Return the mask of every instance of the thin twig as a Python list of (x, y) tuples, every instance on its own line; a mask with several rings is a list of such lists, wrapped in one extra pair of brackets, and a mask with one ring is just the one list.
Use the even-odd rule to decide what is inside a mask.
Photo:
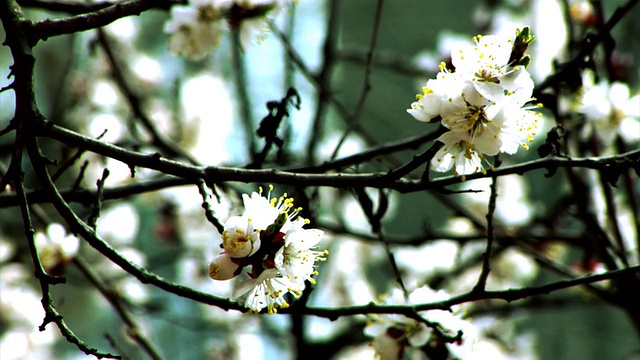
[(257, 150), (257, 146), (255, 136), (255, 127), (253, 120), (252, 104), (248, 92), (250, 87), (248, 82), (244, 56), (242, 46), (240, 39), (240, 30), (235, 28), (232, 32), (232, 61), (234, 68), (234, 73), (235, 89), (239, 99), (237, 107), (239, 111), (247, 147), (246, 151), (249, 158), (253, 157)]
[(100, 216), (104, 194), (104, 187), (106, 180), (109, 175), (109, 169), (105, 168), (102, 175), (101, 179), (98, 179), (96, 183), (97, 187), (96, 194), (91, 212), (87, 221), (88, 226), (95, 230), (97, 229), (97, 223)]
[(334, 150), (331, 156), (332, 160), (336, 158), (341, 147), (348, 136), (355, 126), (359, 118), (368, 95), (371, 89), (371, 73), (374, 53), (378, 39), (379, 31), (381, 26), (382, 12), (384, 0), (378, 0), (376, 6), (375, 15), (372, 32), (365, 68), (363, 85), (358, 102), (354, 110), (346, 120), (346, 128)]
[(141, 346), (152, 360), (162, 359), (160, 352), (150, 340), (142, 334), (141, 330), (131, 314), (125, 309), (121, 298), (114, 289), (109, 287), (98, 275), (83, 258), (76, 256), (73, 262), (76, 266), (96, 288), (111, 305), (128, 328), (126, 332), (131, 339)]
[(199, 192), (203, 200), (202, 207), (205, 211), (205, 215), (208, 221), (213, 224), (221, 235), (224, 231), (224, 225), (217, 219), (209, 201), (210, 201), (211, 196), (207, 190), (207, 186), (203, 179), (197, 183)]
[(112, 41), (103, 29), (98, 29), (97, 33), (99, 42), (104, 50), (110, 63), (113, 77), (119, 89), (126, 99), (131, 111), (135, 117), (147, 131), (151, 137), (151, 143), (161, 151), (165, 152), (165, 156), (172, 157), (177, 157), (185, 159), (194, 165), (198, 165), (197, 160), (178, 146), (158, 130), (153, 121), (145, 112), (142, 108), (142, 104), (143, 100), (129, 84), (126, 75), (128, 72), (126, 68), (117, 57), (111, 43)]
[(372, 148), (368, 150), (365, 150), (353, 155), (331, 161), (326, 161), (317, 165), (304, 167), (288, 168), (286, 171), (302, 173), (323, 173), (332, 170), (341, 170), (368, 161), (373, 160), (379, 157), (399, 151), (418, 148), (419, 146), (436, 139), (439, 135), (438, 130), (421, 135), (383, 144)]
[(585, 59), (589, 58), (599, 43), (610, 37), (611, 30), (623, 19), (626, 14), (630, 13), (632, 8), (637, 5), (640, 0), (629, 0), (624, 4), (619, 6), (606, 23), (601, 26), (598, 33), (594, 36), (590, 37), (584, 41), (578, 53), (570, 60), (566, 63), (562, 64), (561, 68), (546, 78), (535, 87), (534, 92), (534, 97), (539, 97), (543, 90), (556, 85), (566, 77), (568, 73), (575, 72), (576, 70), (584, 67)]
[(334, 56), (338, 40), (338, 32), (339, 28), (338, 19), (338, 0), (332, 0), (327, 3), (327, 29), (322, 50), (322, 63), (318, 75), (314, 77), (303, 62), (297, 56), (286, 37), (280, 37), (288, 54), (287, 59), (296, 64), (312, 83), (316, 83), (318, 88), (315, 113), (312, 123), (310, 133), (315, 135), (309, 138), (306, 149), (306, 164), (310, 165), (315, 163), (315, 159), (317, 148), (324, 134), (323, 123), (327, 110), (327, 106), (331, 100), (330, 93), (328, 90), (330, 82), (333, 66), (335, 61)]
[(492, 255), (492, 248), (494, 240), (494, 214), (496, 206), (497, 192), (497, 185), (498, 179), (493, 176), (490, 188), (490, 195), (487, 214), (486, 216), (487, 224), (487, 238), (486, 249), (483, 255), (482, 269), (477, 282), (472, 291), (475, 292), (484, 292), (490, 269), (490, 262)]

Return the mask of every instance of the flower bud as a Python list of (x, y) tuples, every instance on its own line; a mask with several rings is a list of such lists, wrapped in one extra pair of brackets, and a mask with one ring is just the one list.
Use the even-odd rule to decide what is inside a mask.
[(227, 253), (222, 253), (212, 260), (209, 265), (209, 275), (212, 279), (217, 280), (227, 280), (235, 277), (238, 272), (240, 266), (234, 262), (232, 258)]

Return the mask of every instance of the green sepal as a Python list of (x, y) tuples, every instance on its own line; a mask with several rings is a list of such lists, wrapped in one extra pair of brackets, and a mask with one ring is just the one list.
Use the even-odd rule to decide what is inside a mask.
[(512, 49), (511, 55), (508, 63), (513, 66), (519, 65), (525, 67), (529, 65), (532, 59), (527, 55), (525, 53), (528, 47), (536, 38), (536, 36), (531, 34), (530, 26), (526, 26), (521, 30), (516, 28), (516, 35)]

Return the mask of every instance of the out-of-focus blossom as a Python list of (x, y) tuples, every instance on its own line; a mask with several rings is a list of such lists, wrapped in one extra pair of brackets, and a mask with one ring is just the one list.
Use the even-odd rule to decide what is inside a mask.
[(219, 45), (223, 28), (223, 24), (221, 21), (221, 10), (220, 5), (221, 1), (217, 0), (192, 0), (185, 6), (180, 5), (172, 7), (171, 12), (171, 19), (165, 23), (164, 31), (170, 35), (169, 46), (169, 50), (173, 53), (184, 56), (193, 60), (199, 60), (203, 58), (211, 51)]
[(597, 16), (594, 10), (593, 6), (590, 1), (584, 0), (571, 0), (569, 7), (569, 15), (571, 20), (576, 23), (585, 26), (592, 26), (596, 25), (597, 20)]
[[(429, 344), (428, 346), (445, 346), (450, 342), (463, 343), (465, 336), (459, 330), (473, 326), (459, 317), (457, 307), (451, 311), (441, 310), (432, 310), (420, 312), (420, 317), (425, 321), (420, 321), (397, 314), (386, 314), (371, 316), (370, 320), (364, 330), (365, 335), (374, 338), (372, 344), (378, 357), (383, 360), (392, 360), (401, 359), (406, 351), (415, 351), (419, 348)], [(412, 305), (449, 299), (449, 294), (442, 290), (436, 291), (425, 285), (411, 292), (406, 300), (400, 290), (394, 289), (390, 296), (383, 300), (385, 304), (394, 305)]]
[(583, 75), (583, 86), (579, 104), (577, 110), (585, 116), (586, 122), (582, 134), (583, 141), (594, 137), (600, 140), (606, 145), (610, 145), (618, 134), (628, 142), (640, 141), (640, 94), (631, 95), (628, 85), (619, 82), (615, 82), (610, 84), (605, 81), (595, 82), (594, 75), (591, 71), (586, 71)]
[(58, 276), (63, 274), (65, 266), (73, 260), (79, 249), (79, 240), (73, 235), (67, 235), (64, 227), (60, 224), (56, 223), (52, 223), (47, 227), (46, 232), (39, 232), (35, 234), (35, 239), (36, 245), (42, 266), (47, 273), (51, 275)]
[(255, 37), (262, 38), (268, 29), (267, 22), (269, 16), (277, 14), (281, 8), (285, 6), (287, 2), (283, 0), (190, 0), (187, 5), (178, 5), (171, 8), (171, 19), (165, 23), (164, 31), (170, 35), (169, 46), (170, 51), (178, 55), (182, 55), (192, 60), (200, 60), (218, 46), (225, 31), (238, 31), (241, 45), (245, 48), (249, 46)]

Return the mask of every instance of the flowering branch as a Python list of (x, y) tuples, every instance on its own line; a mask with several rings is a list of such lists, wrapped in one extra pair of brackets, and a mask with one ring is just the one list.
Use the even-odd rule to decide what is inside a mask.
[(243, 310), (237, 303), (192, 289), (188, 287), (176, 284), (146, 270), (128, 260), (109, 244), (99, 237), (94, 230), (81, 220), (77, 216), (61, 196), (51, 179), (36, 139), (32, 138), (27, 145), (30, 157), (40, 181), (52, 204), (67, 223), (72, 232), (81, 236), (93, 247), (110, 260), (135, 277), (144, 284), (148, 283), (156, 286), (168, 292), (200, 302), (219, 307), (226, 310), (232, 309)]
[[(628, 0), (606, 21), (602, 3), (596, 2), (596, 35), (587, 35), (569, 60), (536, 87), (529, 73), (527, 47), (535, 37), (527, 26), (517, 31), (514, 39), (478, 35), (470, 46), (460, 45), (451, 54), (451, 61), (442, 63), (437, 77), (426, 82), (408, 112), (414, 119), (438, 125), (438, 130), (380, 146), (365, 123), (359, 120), (371, 95), (373, 71), (380, 61), (416, 74), (423, 70), (378, 54), (384, 0), (377, 1), (369, 45), (360, 57), (365, 77), (352, 109), (347, 107), (337, 92), (332, 69), (349, 55), (339, 49), (338, 33), (344, 29), (337, 0), (327, 2), (327, 29), (320, 68), (315, 72), (306, 53), (293, 47), (294, 21), (291, 17), (285, 36), (266, 15), (285, 9), (281, 2), (266, 3), (165, 0), (133, 0), (95, 4), (71, 4), (33, 0), (1, 0), (0, 15), (13, 61), (11, 68), (12, 83), (0, 89), (16, 93), (13, 120), (0, 132), (10, 163), (0, 181), (0, 207), (19, 207), (28, 247), (40, 287), (45, 317), (40, 330), (53, 321), (67, 340), (86, 353), (101, 357), (118, 357), (89, 347), (70, 330), (53, 304), (49, 286), (65, 280), (51, 273), (33, 230), (32, 215), (44, 223), (59, 215), (71, 230), (108, 260), (142, 283), (193, 301), (227, 311), (293, 314), (291, 330), (299, 355), (317, 346), (307, 342), (306, 315), (335, 319), (348, 315), (397, 314), (377, 339), (377, 350), (397, 346), (396, 359), (410, 345), (430, 355), (448, 356), (447, 346), (459, 346), (468, 333), (422, 313), (431, 310), (453, 316), (461, 304), (493, 299), (511, 302), (580, 285), (603, 300), (624, 309), (640, 331), (639, 286), (640, 267), (629, 251), (634, 251), (640, 220), (625, 221), (638, 213), (633, 171), (640, 174), (640, 149), (624, 145), (622, 126), (614, 130), (616, 145), (602, 151), (604, 127), (590, 124), (592, 112), (618, 125), (626, 114), (613, 106), (593, 109), (604, 102), (581, 99), (580, 111), (551, 107), (558, 123), (538, 154), (552, 156), (504, 167), (488, 162), (500, 153), (514, 154), (519, 146), (528, 149), (542, 115), (534, 111), (532, 94), (560, 103), (565, 90), (556, 85), (567, 80), (569, 75), (582, 75), (583, 68), (600, 66), (595, 55), (598, 44), (604, 44), (604, 65), (611, 73), (614, 53), (612, 30), (639, 0)], [(135, 76), (113, 46), (115, 42), (101, 28), (118, 19), (158, 7), (171, 10), (170, 20), (165, 23), (170, 51), (193, 58), (205, 58), (225, 34), (233, 36), (235, 72), (246, 134), (253, 134), (248, 84), (254, 84), (243, 66), (249, 25), (270, 27), (287, 54), (287, 80), (306, 97), (310, 85), (316, 89), (317, 100), (307, 154), (277, 168), (263, 169), (201, 165), (179, 144), (174, 144), (170, 133), (163, 134), (143, 108), (144, 99), (137, 93)], [(209, 264), (209, 278), (222, 281), (242, 275), (243, 281), (234, 282), (232, 296), (215, 296), (169, 280), (131, 261), (95, 231), (103, 202), (182, 185), (198, 188), (207, 220), (220, 232), (222, 250)], [(158, 153), (133, 151), (72, 131), (74, 118), (41, 115), (34, 84), (34, 48), (43, 39), (95, 29), (114, 83), (127, 101), (120, 109), (134, 116)], [(316, 248), (326, 230), (383, 246), (405, 300), (401, 305), (307, 306), (319, 267), (314, 262), (324, 260), (328, 252)], [(500, 222), (508, 199), (497, 186), (520, 177), (501, 178), (508, 175), (522, 175), (543, 169), (549, 178), (562, 168), (571, 187), (565, 197), (547, 204), (549, 212), (529, 212), (526, 226)], [(459, 259), (445, 271), (418, 278), (404, 269), (397, 246), (426, 244), (439, 238), (450, 239)], [(548, 269), (568, 280), (498, 291), (487, 291), (489, 273), (498, 274), (500, 261), (507, 259), (515, 251), (536, 269)], [(239, 187), (228, 182), (290, 184), (301, 196), (304, 209), (294, 207), (291, 196), (243, 195), (244, 213), (221, 222), (211, 203), (211, 191), (220, 190), (224, 200)], [(400, 229), (401, 237), (387, 235), (387, 224), (394, 216), (388, 209), (399, 193), (423, 193), (436, 208), (424, 210), (422, 235)], [(77, 166), (76, 161), (86, 153), (125, 163), (134, 179), (138, 168), (150, 169), (137, 177), (155, 172), (158, 177), (114, 187), (107, 186), (108, 169), (92, 191), (81, 188), (95, 162)], [(160, 358), (160, 352), (146, 339), (118, 296), (78, 257), (75, 264), (114, 307), (131, 332), (131, 338), (153, 358)], [(286, 111), (286, 96), (276, 111), (273, 106), (257, 133), (268, 141), (263, 153), (256, 155), (253, 136), (245, 140), (255, 161), (248, 167), (261, 167), (271, 145), (283, 145), (275, 132)], [(434, 298), (414, 302), (410, 296), (428, 287), (412, 289), (411, 284), (446, 285), (480, 267), (477, 283), (460, 296), (433, 292)], [(316, 157), (331, 106), (346, 126), (330, 160), (318, 164)], [(352, 205), (340, 189), (352, 189), (374, 235), (348, 232)], [(450, 194), (483, 191), (457, 185), (485, 186), (479, 179), (492, 179), (486, 213)], [(341, 159), (335, 159), (343, 142), (354, 130), (365, 140), (369, 149)], [(23, 15), (21, 5), (73, 14), (59, 20), (32, 21)], [(549, 243), (560, 243), (582, 257), (578, 265), (545, 250)], [(484, 253), (464, 253), (463, 245), (473, 240), (477, 246), (486, 238)], [(32, 171), (41, 189), (27, 192), (24, 171)], [(32, 204), (50, 203), (57, 214), (39, 216)], [(568, 235), (557, 230), (568, 216), (579, 229)], [(447, 223), (430, 224), (429, 215), (442, 220), (441, 210), (454, 214)], [(68, 160), (51, 175), (59, 150)], [(71, 201), (92, 207), (88, 214), (72, 209)], [(371, 264), (366, 256), (352, 258), (362, 270)], [(375, 208), (367, 190), (379, 189), (379, 205)], [(444, 172), (454, 169), (455, 175), (431, 178), (429, 170)], [(210, 64), (205, 60), (185, 68), (187, 74)], [(345, 291), (338, 304), (359, 304)], [(613, 190), (622, 175), (627, 195)], [(294, 70), (307, 79), (306, 85), (293, 80)], [(351, 277), (338, 278), (339, 286), (349, 287)], [(54, 98), (54, 109), (66, 108), (59, 98)], [(607, 100), (626, 98), (612, 91)], [(319, 203), (328, 194), (335, 203)], [(207, 276), (200, 268), (194, 280)], [(565, 4), (568, 22), (572, 21), (569, 6)], [(595, 284), (610, 279), (610, 287)], [(301, 218), (318, 214), (322, 220)], [(589, 93), (585, 76), (583, 95)], [(412, 158), (403, 150), (416, 150)], [(353, 335), (347, 341), (363, 341)], [(552, 88), (553, 95), (541, 93)], [(137, 134), (127, 136), (138, 142)], [(376, 162), (381, 156), (385, 167)]]

